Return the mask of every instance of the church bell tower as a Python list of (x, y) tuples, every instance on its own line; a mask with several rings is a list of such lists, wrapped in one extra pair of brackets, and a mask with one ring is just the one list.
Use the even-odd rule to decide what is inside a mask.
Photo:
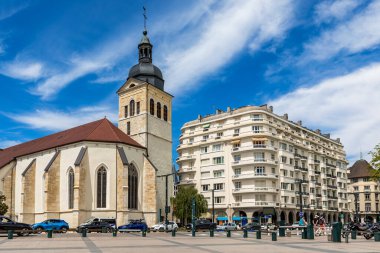
[[(143, 32), (141, 40), (138, 46), (138, 63), (130, 68), (127, 80), (118, 91), (119, 101), (119, 114), (118, 127), (136, 141), (147, 149), (147, 159), (157, 168), (156, 176), (172, 173), (172, 96), (164, 90), (164, 81), (161, 70), (152, 63), (153, 46), (150, 42), (146, 28)], [(157, 200), (157, 214), (160, 208), (163, 215), (165, 208), (165, 183), (164, 178), (156, 178)], [(169, 189), (169, 198), (172, 194), (173, 188), (173, 180), (170, 180)], [(146, 184), (141, 187), (149, 187)]]

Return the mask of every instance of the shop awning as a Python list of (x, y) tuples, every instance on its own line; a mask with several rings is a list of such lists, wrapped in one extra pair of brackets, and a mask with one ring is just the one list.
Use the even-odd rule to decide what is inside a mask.
[(204, 127), (202, 128), (210, 128), (210, 124), (206, 124), (202, 126)]
[(217, 220), (226, 221), (228, 221), (228, 217), (224, 216), (225, 217), (217, 217)]
[(240, 142), (240, 140), (235, 140), (231, 141), (231, 144), (239, 144)]

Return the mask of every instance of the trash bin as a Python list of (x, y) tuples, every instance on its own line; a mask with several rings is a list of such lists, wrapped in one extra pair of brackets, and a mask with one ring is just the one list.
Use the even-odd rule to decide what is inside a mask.
[(357, 234), (356, 230), (352, 230), (351, 233), (351, 239), (356, 239)]
[(144, 228), (142, 231), (142, 237), (146, 237), (146, 230)]
[(341, 242), (341, 229), (342, 227), (340, 222), (336, 222), (332, 224), (332, 241), (335, 242)]
[(380, 232), (375, 232), (374, 235), (374, 239), (376, 242), (380, 242)]
[(277, 241), (277, 232), (272, 232), (272, 241)]
[(172, 229), (172, 237), (175, 237), (176, 235), (176, 230), (174, 229)]
[(307, 239), (307, 232), (306, 228), (303, 228), (302, 230), (302, 234), (301, 235), (302, 239)]
[(214, 237), (214, 229), (212, 227), (210, 230), (210, 237)]
[(52, 238), (53, 230), (48, 230), (47, 233), (47, 238)]
[(227, 230), (227, 237), (231, 237), (231, 231), (229, 230)]
[(8, 230), (8, 239), (13, 239), (13, 235), (14, 231), (12, 230)]
[(314, 239), (314, 229), (313, 224), (308, 224), (307, 227), (307, 239)]
[(86, 230), (85, 228), (81, 230), (82, 237), (87, 237), (87, 228)]
[(256, 239), (261, 239), (261, 230), (258, 230), (256, 233)]

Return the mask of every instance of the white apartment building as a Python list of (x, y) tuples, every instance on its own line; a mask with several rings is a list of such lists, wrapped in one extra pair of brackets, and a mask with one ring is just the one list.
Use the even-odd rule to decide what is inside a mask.
[(346, 156), (339, 139), (335, 140), (331, 139), (329, 134), (323, 134), (318, 130), (314, 131), (304, 127), (300, 121), (296, 123), (288, 120), (288, 115), (279, 116), (273, 113), (273, 107), (264, 106), (246, 106), (232, 110), (228, 107), (226, 112), (218, 110), (212, 115), (200, 116), (195, 120), (185, 123), (181, 129), (180, 144), (177, 148), (180, 181), (179, 186), (194, 186), (207, 199), (209, 206), (208, 218), (212, 215), (212, 190), (214, 190), (214, 212), (217, 222), (232, 221), (243, 224), (250, 221), (271, 222), (276, 222), (280, 220), (290, 223), (297, 222), (301, 209), (307, 221), (316, 214), (324, 214), (328, 222), (336, 221), (341, 217), (348, 219)]

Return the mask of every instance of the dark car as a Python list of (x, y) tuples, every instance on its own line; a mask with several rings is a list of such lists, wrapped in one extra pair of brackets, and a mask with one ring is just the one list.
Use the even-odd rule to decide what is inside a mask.
[(89, 233), (94, 232), (101, 232), (105, 231), (105, 232), (109, 233), (114, 231), (114, 228), (108, 222), (96, 221), (90, 221), (90, 222), (79, 225), (76, 230), (78, 233), (82, 233), (82, 232), (85, 228)]
[[(215, 230), (216, 228), (216, 223), (212, 223), (211, 221), (207, 220), (196, 220), (195, 225), (195, 231), (202, 230), (208, 230), (212, 229)], [(186, 229), (187, 231), (191, 231), (193, 226), (192, 223), (186, 225)]]
[(149, 231), (149, 228), (144, 220), (130, 220), (128, 224), (122, 225), (118, 227), (118, 230), (121, 232), (138, 231)]
[(39, 223), (34, 223), (36, 224), (32, 225), (33, 230), (37, 231), (37, 233), (41, 233), (43, 231), (53, 230), (54, 231), (59, 231), (63, 233), (66, 233), (69, 228), (69, 226), (67, 222), (63, 220), (59, 219), (49, 219)]
[(259, 231), (261, 229), (261, 225), (259, 223), (253, 222), (252, 223), (248, 223), (243, 226), (242, 228), (243, 230), (252, 231)]
[(0, 233), (6, 233), (9, 231), (7, 230), (12, 230), (20, 236), (25, 236), (29, 235), (32, 231), (33, 230), (31, 225), (28, 224), (15, 222), (13, 221), (9, 218), (5, 216), (0, 216)]

